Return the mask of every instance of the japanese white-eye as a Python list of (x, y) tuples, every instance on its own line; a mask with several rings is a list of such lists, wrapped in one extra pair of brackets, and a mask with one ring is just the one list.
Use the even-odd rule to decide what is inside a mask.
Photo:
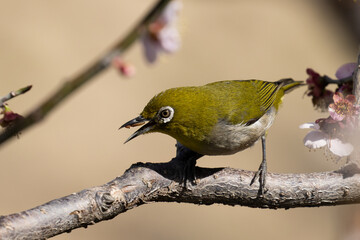
[(129, 137), (126, 142), (142, 134), (153, 132), (160, 132), (171, 136), (184, 146), (201, 155), (224, 155), (233, 154), (249, 147), (262, 137), (263, 149), (263, 160), (258, 171), (253, 180), (260, 176), (260, 189), (262, 193), (265, 182), (266, 167), (265, 148), (265, 134), (273, 122), (276, 114), (282, 101), (282, 97), (293, 88), (302, 85), (302, 81), (295, 81), (291, 79), (283, 79), (275, 82), (270, 82), (258, 80), (238, 80), (214, 82), (203, 86), (181, 87), (166, 90), (153, 97), (145, 107), (139, 116), (125, 123), (121, 127), (133, 127), (148, 122)]

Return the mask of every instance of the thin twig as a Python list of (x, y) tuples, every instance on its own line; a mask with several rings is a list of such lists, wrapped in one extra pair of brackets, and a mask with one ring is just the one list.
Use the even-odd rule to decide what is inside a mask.
[(329, 84), (336, 84), (338, 85), (343, 84), (349, 82), (353, 80), (353, 77), (348, 77), (340, 79), (333, 79), (326, 75), (324, 75), (323, 78), (325, 81), (326, 85)]
[(4, 103), (9, 100), (20, 95), (25, 93), (31, 89), (33, 87), (30, 85), (28, 86), (27, 86), (16, 91), (13, 91), (9, 93), (0, 99), (0, 107), (3, 106)]
[(146, 26), (159, 16), (159, 15), (163, 9), (171, 0), (159, 0), (154, 6), (138, 24), (122, 39), (118, 42), (104, 54), (96, 60), (90, 66), (67, 82), (59, 89), (39, 106), (32, 111), (20, 121), (5, 130), (0, 136), (0, 145), (19, 132), (27, 128), (43, 119), (47, 115), (66, 98), (73, 93), (79, 88), (99, 74), (101, 72), (109, 67), (114, 57), (125, 53), (132, 44), (136, 41), (143, 30)]

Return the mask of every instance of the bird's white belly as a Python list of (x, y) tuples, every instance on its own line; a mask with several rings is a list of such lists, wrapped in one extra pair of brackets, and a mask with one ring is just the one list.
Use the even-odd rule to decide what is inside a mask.
[(207, 139), (206, 144), (202, 146), (201, 153), (205, 155), (226, 155), (233, 154), (237, 152), (241, 151), (253, 145), (261, 136), (265, 134), (266, 130), (271, 126), (273, 122), (275, 117), (276, 111), (274, 107), (272, 107), (258, 120), (254, 123), (248, 126), (244, 124), (231, 125), (231, 124), (225, 121), (219, 121), (208, 138)]

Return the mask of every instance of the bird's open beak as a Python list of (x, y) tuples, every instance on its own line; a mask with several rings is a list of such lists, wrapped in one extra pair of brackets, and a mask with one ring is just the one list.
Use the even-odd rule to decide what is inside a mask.
[[(143, 126), (131, 135), (124, 143), (124, 144), (136, 137), (140, 135), (144, 134), (148, 132), (152, 129), (153, 129), (155, 125), (155, 121), (143, 118), (142, 116), (139, 116), (129, 121), (122, 125), (119, 129), (124, 128), (122, 127), (129, 128), (139, 126), (145, 124), (144, 126)], [(148, 121), (148, 123), (144, 123)]]

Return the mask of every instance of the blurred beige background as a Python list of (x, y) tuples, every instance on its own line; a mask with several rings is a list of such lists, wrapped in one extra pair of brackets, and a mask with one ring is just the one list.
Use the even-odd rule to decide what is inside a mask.
[[(67, 100), (41, 123), (21, 134), (21, 139), (13, 139), (0, 147), (0, 215), (18, 212), (89, 187), (103, 184), (121, 174), (133, 163), (140, 161), (169, 161), (175, 154), (175, 141), (166, 135), (152, 134), (140, 137), (125, 145), (122, 144), (133, 131), (125, 130), (117, 131), (119, 126), (137, 115), (153, 95), (166, 88), (189, 85), (200, 85), (218, 80), (256, 78), (273, 81), (285, 77), (306, 79), (305, 68), (311, 67), (323, 74), (333, 76), (337, 67), (356, 58), (357, 48), (330, 8), (311, 1), (271, 1), (261, 0), (195, 1), (185, 0), (180, 23), (183, 44), (181, 50), (174, 55), (162, 56), (156, 64), (150, 65), (145, 62), (140, 45), (136, 44), (126, 55), (126, 59), (137, 66), (137, 74), (131, 79), (125, 79), (112, 69), (103, 73)], [(96, 0), (51, 0), (14, 1), (2, 0), (0, 11), (0, 96), (31, 83), (34, 88), (25, 95), (9, 101), (10, 107), (17, 112), (25, 114), (73, 75), (83, 68), (117, 39), (126, 33), (154, 1)], [(291, 209), (287, 210), (265, 210), (217, 205), (209, 206), (169, 203), (153, 203), (131, 210), (111, 220), (55, 237), (54, 239), (126, 239), (130, 240), (141, 239), (283, 239), (344, 239), (351, 218), (346, 213), (354, 211), (354, 206)], [(271, 172), (296, 173), (334, 170), (342, 166), (324, 158), (323, 151), (310, 152), (302, 145), (302, 139), (308, 131), (297, 129), (301, 123), (311, 121), (326, 115), (313, 110), (310, 99), (303, 96), (305, 89), (298, 89), (287, 96), (268, 137), (268, 165)], [(259, 144), (252, 148), (232, 156), (206, 157), (198, 161), (198, 166), (217, 167), (225, 166), (253, 170), (257, 169), (261, 159), (261, 149)]]

